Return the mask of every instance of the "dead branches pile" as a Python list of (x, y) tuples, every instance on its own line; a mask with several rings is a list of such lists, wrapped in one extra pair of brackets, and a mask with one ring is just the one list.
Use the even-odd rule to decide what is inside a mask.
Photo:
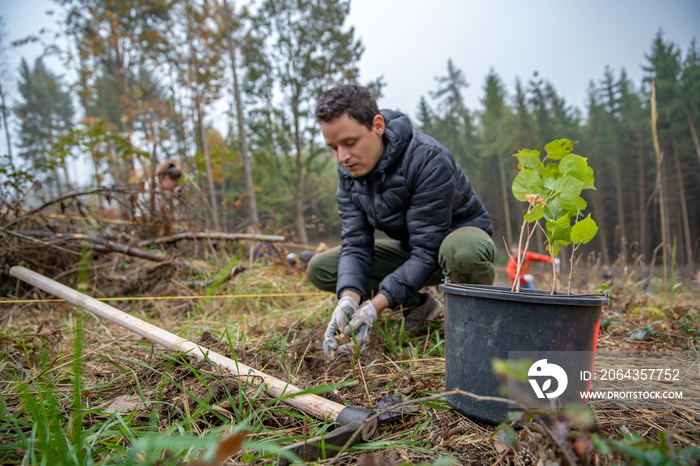
[[(77, 264), (83, 259), (90, 262), (93, 268), (105, 261), (110, 261), (112, 272), (126, 261), (137, 261), (147, 273), (137, 273), (132, 277), (141, 289), (147, 278), (153, 277), (152, 270), (182, 269), (188, 277), (199, 271), (185, 256), (195, 257), (205, 249), (199, 243), (254, 241), (262, 242), (281, 241), (285, 237), (251, 234), (211, 232), (206, 230), (200, 220), (179, 195), (158, 191), (116, 187), (108, 188), (103, 187), (71, 193), (43, 203), (31, 209), (22, 209), (23, 202), (2, 202), (0, 214), (0, 289), (5, 297), (17, 284), (6, 274), (12, 265), (25, 265), (54, 279), (62, 278), (71, 286), (76, 276)], [(180, 251), (182, 243), (194, 243), (194, 250)], [(123, 292), (134, 287), (124, 283)], [(157, 277), (164, 278), (161, 272)]]

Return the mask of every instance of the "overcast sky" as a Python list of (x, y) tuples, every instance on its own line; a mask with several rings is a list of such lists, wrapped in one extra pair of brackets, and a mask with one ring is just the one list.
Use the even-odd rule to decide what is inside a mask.
[(512, 95), (516, 76), (525, 83), (536, 70), (571, 104), (583, 109), (589, 80), (601, 80), (607, 64), (618, 74), (623, 67), (638, 86), (643, 74), (641, 67), (658, 31), (662, 30), (666, 39), (677, 43), (684, 56), (693, 36), (700, 40), (700, 0), (389, 0), (353, 0), (349, 24), (354, 25), (366, 48), (361, 64), (362, 79), (368, 80), (383, 74), (387, 85), (380, 106), (388, 108), (399, 108), (414, 115), (421, 96), (436, 88), (435, 76), (445, 76), (449, 57), (463, 71), (470, 86), (465, 92), (467, 107), (480, 109), (485, 77), (493, 67)]
[[(386, 85), (379, 107), (399, 109), (414, 116), (420, 97), (436, 89), (435, 77), (445, 75), (449, 57), (463, 72), (471, 86), (463, 93), (468, 107), (479, 110), (485, 76), (493, 67), (512, 95), (516, 75), (525, 83), (535, 71), (551, 82), (567, 103), (583, 109), (589, 80), (601, 80), (607, 64), (617, 75), (623, 66), (637, 86), (642, 78), (641, 66), (658, 31), (662, 30), (666, 39), (677, 43), (684, 56), (693, 37), (700, 39), (700, 0), (371, 0), (352, 0), (348, 24), (354, 26), (365, 47), (365, 52), (360, 63), (361, 79), (366, 82), (383, 74)], [(54, 27), (55, 20), (45, 15), (44, 11), (57, 8), (48, 0), (0, 0), (0, 15), (5, 16), (8, 41), (38, 32), (42, 26)], [(16, 67), (22, 54), (32, 61), (38, 50), (38, 46), (11, 52), (13, 78), (17, 77)]]

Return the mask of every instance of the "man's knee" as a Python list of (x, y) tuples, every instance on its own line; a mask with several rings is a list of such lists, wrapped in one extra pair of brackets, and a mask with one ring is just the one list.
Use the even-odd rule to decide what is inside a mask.
[(461, 283), (485, 284), (492, 285), (495, 278), (495, 270), (494, 263), (496, 250), (493, 242), (489, 235), (482, 230), (474, 227), (464, 227), (453, 232), (447, 236), (441, 245), (439, 253), (439, 261), (444, 273), (451, 281)]
[(335, 260), (330, 250), (316, 255), (309, 261), (306, 272), (307, 277), (312, 284), (323, 291), (335, 292), (337, 280), (337, 257)]

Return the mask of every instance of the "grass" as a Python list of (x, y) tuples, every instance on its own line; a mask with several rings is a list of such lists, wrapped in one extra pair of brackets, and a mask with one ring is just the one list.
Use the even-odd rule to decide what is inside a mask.
[[(40, 303), (4, 318), (0, 332), (0, 464), (141, 464), (146, 465), (219, 464), (224, 457), (232, 464), (257, 464), (274, 462), (284, 445), (331, 431), (332, 424), (304, 414), (267, 395), (254, 378), (225, 375), (218, 368), (159, 347), (126, 330), (63, 303)], [(169, 331), (277, 377), (343, 404), (372, 407), (383, 394), (399, 394), (420, 408), (418, 413), (390, 426), (380, 426), (375, 436), (343, 453), (335, 462), (348, 465), (364, 455), (382, 456), (396, 464), (434, 464), (516, 462), (523, 451), (542, 452), (549, 439), (534, 427), (517, 436), (511, 446), (506, 426), (486, 426), (455, 413), (443, 399), (445, 345), (441, 323), (425, 325), (420, 335), (404, 331), (399, 310), (380, 314), (368, 352), (348, 363), (327, 362), (319, 345), (335, 301), (331, 295), (303, 295), (317, 290), (282, 264), (267, 266), (255, 264), (226, 282), (223, 278), (239, 260), (225, 260), (218, 254), (207, 262), (199, 261), (198, 280), (216, 279), (216, 284), (206, 289), (191, 289), (181, 283), (194, 279), (189, 271), (180, 270), (150, 290), (154, 296), (180, 296), (230, 294), (250, 297), (231, 299), (129, 301), (113, 305)], [(698, 442), (697, 420), (679, 420), (680, 413), (654, 419), (654, 428), (644, 416), (598, 413), (600, 425), (596, 433), (572, 430), (561, 448), (575, 450), (574, 442), (586, 434), (588, 455), (604, 465), (638, 454), (693, 455), (687, 442)], [(646, 342), (661, 348), (694, 348), (697, 341), (697, 305), (677, 305), (689, 301), (679, 290), (672, 309), (655, 295), (649, 296), (624, 286), (614, 292), (626, 305), (606, 311), (609, 322), (600, 345), (629, 345), (632, 332), (661, 319), (666, 326), (645, 335)], [(88, 275), (86, 270), (110, 270), (103, 264), (84, 265), (82, 282), (90, 295), (97, 296), (109, 288), (99, 271)], [(677, 429), (676, 434), (663, 439), (675, 447), (665, 448), (656, 434)], [(628, 439), (614, 429), (624, 423), (633, 433)], [(131, 401), (116, 409), (114, 403), (127, 395)], [(662, 313), (633, 312), (637, 309), (660, 309)], [(143, 265), (135, 260), (128, 265), (131, 272)], [(270, 297), (269, 293), (296, 293), (300, 295)]]

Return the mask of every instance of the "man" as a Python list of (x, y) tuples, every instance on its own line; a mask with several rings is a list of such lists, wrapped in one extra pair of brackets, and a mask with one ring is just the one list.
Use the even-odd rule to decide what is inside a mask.
[(183, 207), (181, 198), (182, 188), (179, 184), (182, 172), (175, 162), (167, 160), (157, 167), (156, 177), (145, 180), (142, 185), (143, 192), (138, 195), (136, 215), (142, 219), (153, 223), (154, 232), (160, 234), (169, 234), (171, 221), (181, 220)]
[[(434, 317), (442, 310), (439, 302), (428, 293), (419, 293), (424, 286), (438, 284), (446, 277), (454, 283), (493, 284), (495, 247), (490, 236), (493, 230), (489, 215), (462, 170), (447, 149), (428, 136), (413, 130), (408, 117), (397, 112), (384, 110), (380, 113), (374, 99), (366, 88), (356, 85), (343, 85), (324, 93), (317, 104), (316, 113), (325, 141), (336, 157), (339, 178), (336, 196), (342, 225), (342, 246), (316, 255), (309, 263), (306, 276), (320, 289), (337, 293), (339, 300), (324, 337), (324, 352), (329, 359), (352, 352), (352, 343), (339, 345), (335, 338), (336, 329), (355, 337), (362, 351), (369, 342), (370, 332), (379, 311), (404, 305), (405, 328), (409, 330)], [(382, 231), (394, 240), (374, 240), (374, 230)]]

